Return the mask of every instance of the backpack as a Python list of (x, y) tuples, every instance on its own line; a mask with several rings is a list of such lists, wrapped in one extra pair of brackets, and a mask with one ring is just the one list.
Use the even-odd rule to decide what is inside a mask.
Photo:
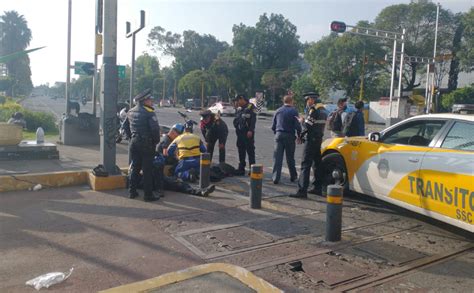
[(353, 119), (357, 116), (357, 112), (349, 112), (345, 117), (343, 123), (343, 127), (342, 131), (345, 136), (355, 136), (358, 132), (358, 130), (357, 119)]
[(336, 111), (331, 112), (328, 117), (327, 128), (327, 130), (334, 131), (341, 131), (342, 129), (343, 124), (342, 123), (342, 115), (341, 115), (343, 111), (339, 110), (334, 110)]

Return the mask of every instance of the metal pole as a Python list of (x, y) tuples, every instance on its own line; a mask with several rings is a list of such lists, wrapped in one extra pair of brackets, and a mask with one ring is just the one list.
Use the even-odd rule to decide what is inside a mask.
[(343, 191), (341, 186), (337, 185), (329, 185), (327, 188), (327, 202), (326, 225), (326, 241), (330, 241), (332, 242), (341, 240), (342, 220), (342, 207)]
[(175, 107), (177, 103), (176, 98), (176, 78), (174, 81), (174, 88), (173, 97), (174, 105)]
[(167, 78), (163, 77), (163, 90), (162, 97), (163, 95), (162, 99), (164, 100), (165, 99), (166, 91), (165, 92), (166, 84), (166, 79)]
[[(439, 18), (440, 3), (437, 3), (436, 26), (435, 24), (435, 34), (434, 45), (433, 56), (434, 60), (436, 58), (437, 44), (438, 24)], [(432, 108), (434, 91), (433, 88), (434, 90), (436, 79), (436, 64), (434, 61), (433, 66), (433, 72), (431, 81), (432, 87), (431, 85), (430, 102), (430, 109)]]
[(251, 167), (251, 172), (250, 179), (251, 177), (250, 188), (250, 208), (255, 209), (260, 209), (261, 207), (262, 190), (263, 170), (263, 165), (259, 164), (253, 164)]
[(400, 60), (399, 77), (398, 92), (397, 109), (397, 117), (395, 118), (399, 118), (399, 117), (400, 109), (399, 111), (400, 105), (400, 101), (402, 97), (402, 85), (404, 58), (405, 35), (406, 30), (404, 29), (403, 28), (402, 36), (402, 40), (401, 51)]
[(425, 112), (426, 114), (430, 113), (429, 106), (430, 100), (429, 96), (430, 92), (429, 86), (430, 88), (430, 64), (427, 64), (426, 82), (425, 97)]
[(118, 90), (118, 75), (116, 62), (117, 44), (117, 0), (104, 0), (104, 24), (103, 28), (104, 44), (101, 80), (101, 101), (100, 105), (101, 109), (100, 118), (100, 139), (101, 161), (107, 172), (111, 175), (119, 174), (120, 170), (116, 169), (116, 144), (115, 139), (116, 135), (117, 119), (116, 110)]
[(97, 56), (94, 52), (94, 73), (93, 78), (92, 93), (91, 98), (92, 96), (93, 110), (93, 114), (95, 118), (96, 116), (96, 101), (97, 103), (96, 95), (96, 91), (98, 75), (97, 67), (98, 59), (98, 54)]
[(130, 87), (129, 102), (130, 108), (132, 108), (133, 102), (134, 85), (135, 73), (135, 33), (133, 33), (132, 36), (132, 53), (131, 68), (130, 83)]
[(67, 47), (67, 66), (66, 87), (66, 113), (70, 115), (70, 78), (71, 56), (71, 33), (72, 11), (72, 0), (68, 0), (68, 26)]
[(211, 158), (209, 153), (202, 153), (200, 156), (200, 180), (199, 185), (200, 183), (200, 188), (203, 189), (207, 188), (210, 184), (210, 172)]
[(393, 52), (392, 63), (391, 82), (390, 90), (389, 107), (389, 114), (388, 121), (389, 121), (388, 125), (389, 127), (391, 123), (392, 111), (392, 104), (394, 89), (395, 68), (396, 58), (396, 54), (397, 42), (395, 38), (394, 43)]
[(205, 107), (204, 106), (204, 81), (201, 81), (201, 108)]

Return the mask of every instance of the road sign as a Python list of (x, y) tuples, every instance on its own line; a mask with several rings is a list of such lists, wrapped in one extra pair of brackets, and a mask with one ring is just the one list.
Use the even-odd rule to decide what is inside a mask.
[(78, 75), (85, 75), (89, 76), (94, 75), (94, 65), (93, 63), (83, 62), (78, 62), (76, 61), (74, 65), (74, 69), (75, 69), (74, 73)]
[(120, 65), (118, 65), (117, 67), (118, 73), (118, 75), (119, 79), (123, 79), (125, 78), (126, 66)]

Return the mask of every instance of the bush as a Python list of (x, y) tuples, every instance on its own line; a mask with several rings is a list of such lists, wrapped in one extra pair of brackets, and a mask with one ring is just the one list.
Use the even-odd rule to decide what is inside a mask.
[(56, 118), (53, 114), (49, 113), (39, 112), (34, 112), (27, 110), (23, 111), (25, 118), (27, 126), (28, 131), (36, 131), (37, 127), (42, 127), (45, 132), (55, 132), (57, 131), (56, 122)]
[(447, 109), (451, 109), (454, 103), (455, 104), (474, 104), (474, 86), (466, 86), (468, 87), (461, 88), (454, 91), (448, 94), (443, 95), (442, 98), (442, 103), (443, 107)]
[(56, 122), (56, 118), (52, 113), (36, 112), (31, 111), (24, 109), (21, 105), (12, 102), (8, 102), (0, 106), (0, 122), (7, 122), (15, 112), (19, 112), (23, 113), (25, 119), (27, 124), (27, 129), (31, 131), (36, 131), (37, 127), (42, 127), (45, 132), (57, 132)]

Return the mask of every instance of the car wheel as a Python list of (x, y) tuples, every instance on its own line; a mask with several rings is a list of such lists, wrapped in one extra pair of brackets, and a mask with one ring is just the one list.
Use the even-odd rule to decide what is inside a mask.
[(349, 194), (349, 184), (347, 171), (343, 157), (337, 153), (332, 153), (324, 156), (321, 163), (323, 177), (322, 180), (322, 190), (324, 195), (328, 194), (327, 193), (327, 186), (331, 185), (336, 183), (336, 181), (333, 177), (333, 173), (336, 172), (340, 175), (339, 184), (343, 189), (344, 194)]

